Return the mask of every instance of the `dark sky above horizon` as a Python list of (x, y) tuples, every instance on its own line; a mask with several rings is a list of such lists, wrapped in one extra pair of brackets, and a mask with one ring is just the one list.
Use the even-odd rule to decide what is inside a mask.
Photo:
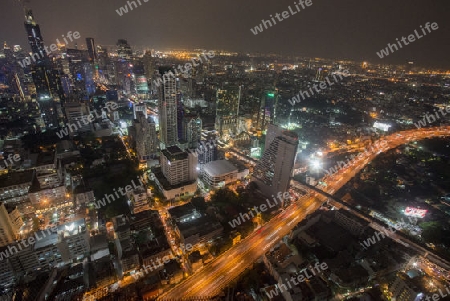
[[(268, 20), (270, 14), (280, 13), (288, 9), (289, 4), (294, 9), (294, 0), (229, 0), (225, 1), (189, 0), (140, 0), (142, 5), (120, 17), (115, 11), (126, 4), (127, 0), (30, 0), (28, 6), (33, 9), (34, 16), (41, 28), (42, 34), (47, 45), (54, 43), (55, 39), (70, 31), (79, 31), (82, 37), (77, 41), (84, 46), (86, 37), (94, 37), (96, 44), (113, 45), (120, 38), (127, 39), (130, 45), (148, 46), (155, 49), (186, 48), (224, 49), (233, 51), (272, 52), (287, 54), (344, 59), (366, 60), (372, 63), (403, 63), (410, 60), (414, 61), (417, 65), (450, 68), (450, 0), (377, 0), (312, 1), (313, 5), (255, 36), (251, 33), (250, 29), (260, 24), (262, 18)], [(6, 41), (10, 45), (19, 44), (29, 51), (25, 30), (23, 24), (24, 18), (22, 8), (18, 0), (0, 0), (0, 42)], [(396, 38), (406, 37), (427, 22), (437, 22), (440, 28), (391, 54), (387, 58), (381, 59), (375, 54), (390, 43), (394, 43)]]

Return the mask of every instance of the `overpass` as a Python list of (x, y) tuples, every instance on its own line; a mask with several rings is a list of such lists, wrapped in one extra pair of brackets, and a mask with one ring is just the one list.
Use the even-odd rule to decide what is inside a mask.
[[(186, 300), (194, 296), (215, 296), (234, 279), (242, 273), (271, 248), (285, 235), (289, 232), (310, 213), (318, 209), (327, 197), (332, 195), (344, 185), (380, 153), (412, 141), (433, 137), (450, 136), (450, 126), (402, 131), (379, 139), (380, 143), (376, 144), (369, 150), (359, 154), (357, 158), (335, 175), (325, 177), (322, 181), (328, 184), (322, 192), (315, 192), (312, 196), (306, 195), (301, 197), (259, 229), (221, 255), (216, 258), (209, 264), (157, 299), (159, 300)], [(441, 260), (439, 257), (418, 246), (411, 244), (430, 259)]]

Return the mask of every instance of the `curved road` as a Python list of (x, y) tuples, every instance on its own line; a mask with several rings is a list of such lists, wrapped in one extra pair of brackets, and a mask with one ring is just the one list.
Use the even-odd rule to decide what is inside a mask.
[[(326, 198), (316, 193), (311, 193), (302, 197), (259, 229), (218, 257), (198, 272), (191, 276), (174, 288), (161, 296), (158, 300), (186, 300), (194, 296), (205, 297), (217, 295), (230, 282), (241, 274), (259, 258), (263, 255), (285, 235), (290, 231), (311, 212), (319, 208)], [(380, 153), (412, 141), (433, 137), (450, 136), (450, 126), (446, 127), (429, 128), (423, 129), (402, 131), (380, 139), (368, 149), (362, 152), (345, 167), (332, 176), (322, 178), (328, 185), (322, 189), (329, 194), (334, 194), (356, 174)]]

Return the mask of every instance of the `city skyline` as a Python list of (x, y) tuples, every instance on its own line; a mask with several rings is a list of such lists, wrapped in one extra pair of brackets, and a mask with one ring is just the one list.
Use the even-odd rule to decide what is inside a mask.
[[(392, 3), (385, 1), (375, 3), (354, 1), (343, 3), (315, 3), (306, 10), (278, 23), (272, 28), (254, 37), (250, 30), (264, 19), (269, 19), (269, 15), (284, 11), (293, 1), (286, 0), (276, 3), (247, 2), (243, 4), (236, 1), (211, 4), (210, 2), (201, 1), (184, 8), (182, 1), (167, 3), (160, 1), (146, 2), (122, 16), (117, 15), (115, 10), (127, 4), (127, 1), (116, 0), (109, 2), (106, 6), (100, 1), (55, 2), (50, 4), (37, 0), (26, 4), (34, 13), (43, 33), (45, 45), (49, 45), (64, 32), (79, 31), (83, 38), (92, 36), (98, 45), (114, 45), (118, 39), (126, 39), (134, 46), (162, 49), (188, 48), (223, 49), (231, 51), (246, 52), (276, 53), (290, 55), (367, 61), (373, 64), (403, 64), (413, 60), (418, 66), (449, 68), (445, 55), (450, 51), (450, 44), (446, 38), (450, 33), (450, 28), (446, 24), (445, 13), (450, 5), (443, 0), (426, 3), (414, 0), (405, 7), (400, 3)], [(6, 0), (8, 5), (0, 14), (0, 26), (9, 28), (9, 31), (0, 33), (0, 40), (12, 45), (19, 44), (28, 51), (26, 41), (21, 33), (23, 16), (22, 7), (16, 0)], [(420, 25), (427, 22), (436, 22), (441, 25), (438, 30), (431, 35), (381, 60), (375, 53), (397, 38), (406, 36)], [(211, 26), (217, 19), (221, 21), (219, 26)], [(289, 38), (289, 44), (283, 43)], [(135, 28), (148, 29), (143, 31)], [(240, 6), (238, 10), (233, 9)]]
[[(78, 1), (4, 0), (11, 4), (0, 15), (0, 34), (6, 40), (0, 50), (0, 300), (53, 301), (179, 301), (184, 300), (389, 301), (447, 300), (450, 284), (450, 85), (448, 4), (441, 0), (428, 4), (415, 0), (408, 3), (356, 1), (326, 3), (310, 0), (229, 2), (140, 0), (84, 0)], [(20, 47), (12, 40), (27, 40)], [(14, 32), (19, 19), (21, 31)]]

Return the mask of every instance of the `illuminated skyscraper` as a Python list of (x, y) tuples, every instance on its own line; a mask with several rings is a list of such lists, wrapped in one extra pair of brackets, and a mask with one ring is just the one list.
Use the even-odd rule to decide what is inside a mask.
[(136, 147), (139, 160), (144, 161), (154, 157), (157, 151), (157, 137), (156, 132), (155, 123), (151, 117), (147, 117), (142, 111), (138, 111), (137, 116), (133, 123), (136, 129)]
[[(275, 195), (279, 192), (286, 192), (288, 189), (293, 166), (294, 164), (298, 146), (298, 136), (293, 132), (284, 130), (283, 132), (279, 127), (273, 126), (269, 128), (267, 138), (272, 139), (271, 141), (266, 141), (266, 145), (265, 150), (261, 159), (254, 168), (253, 179), (258, 186), (258, 188), (265, 196), (270, 197), (271, 195)], [(272, 131), (276, 132), (276, 136), (273, 135)]]
[(267, 128), (268, 125), (275, 122), (277, 102), (278, 98), (277, 92), (273, 90), (266, 90), (263, 94), (260, 105), (260, 109), (258, 119), (258, 127), (263, 130)]
[(117, 49), (118, 55), (121, 59), (126, 59), (128, 60), (132, 58), (132, 50), (130, 46), (127, 41), (128, 40), (123, 39), (119, 39), (117, 43), (118, 51)]
[(57, 126), (57, 111), (55, 101), (59, 101), (64, 96), (58, 71), (52, 69), (52, 65), (46, 52), (44, 46), (44, 44), (39, 25), (35, 21), (31, 10), (25, 8), (25, 27), (28, 37), (29, 44), (32, 50), (30, 63), (32, 64), (31, 72), (36, 89), (36, 95), (42, 118), (46, 127), (53, 127)]
[(239, 110), (240, 102), (241, 98), (242, 86), (227, 85), (222, 89), (217, 90), (216, 97), (217, 101), (216, 106), (216, 118), (215, 127), (221, 136), (225, 134), (230, 130), (234, 130), (237, 126), (237, 118), (239, 115)]
[(94, 39), (92, 38), (86, 38), (86, 42), (89, 56), (91, 62), (93, 62), (97, 60), (97, 54), (95, 46)]
[(161, 149), (168, 148), (166, 147), (177, 145), (178, 141), (177, 111), (177, 79), (173, 76), (163, 75), (171, 70), (174, 75), (175, 73), (170, 67), (160, 67), (159, 70), (160, 75), (163, 79), (163, 81), (159, 87), (158, 99), (159, 111), (159, 119), (160, 131)]
[(39, 25), (35, 21), (32, 12), (33, 11), (29, 9), (25, 9), (25, 16), (26, 19), (25, 24), (25, 28), (28, 36), (28, 40), (32, 53), (31, 58), (35, 61), (36, 65), (49, 65), (49, 59), (44, 47), (44, 42), (41, 33)]

